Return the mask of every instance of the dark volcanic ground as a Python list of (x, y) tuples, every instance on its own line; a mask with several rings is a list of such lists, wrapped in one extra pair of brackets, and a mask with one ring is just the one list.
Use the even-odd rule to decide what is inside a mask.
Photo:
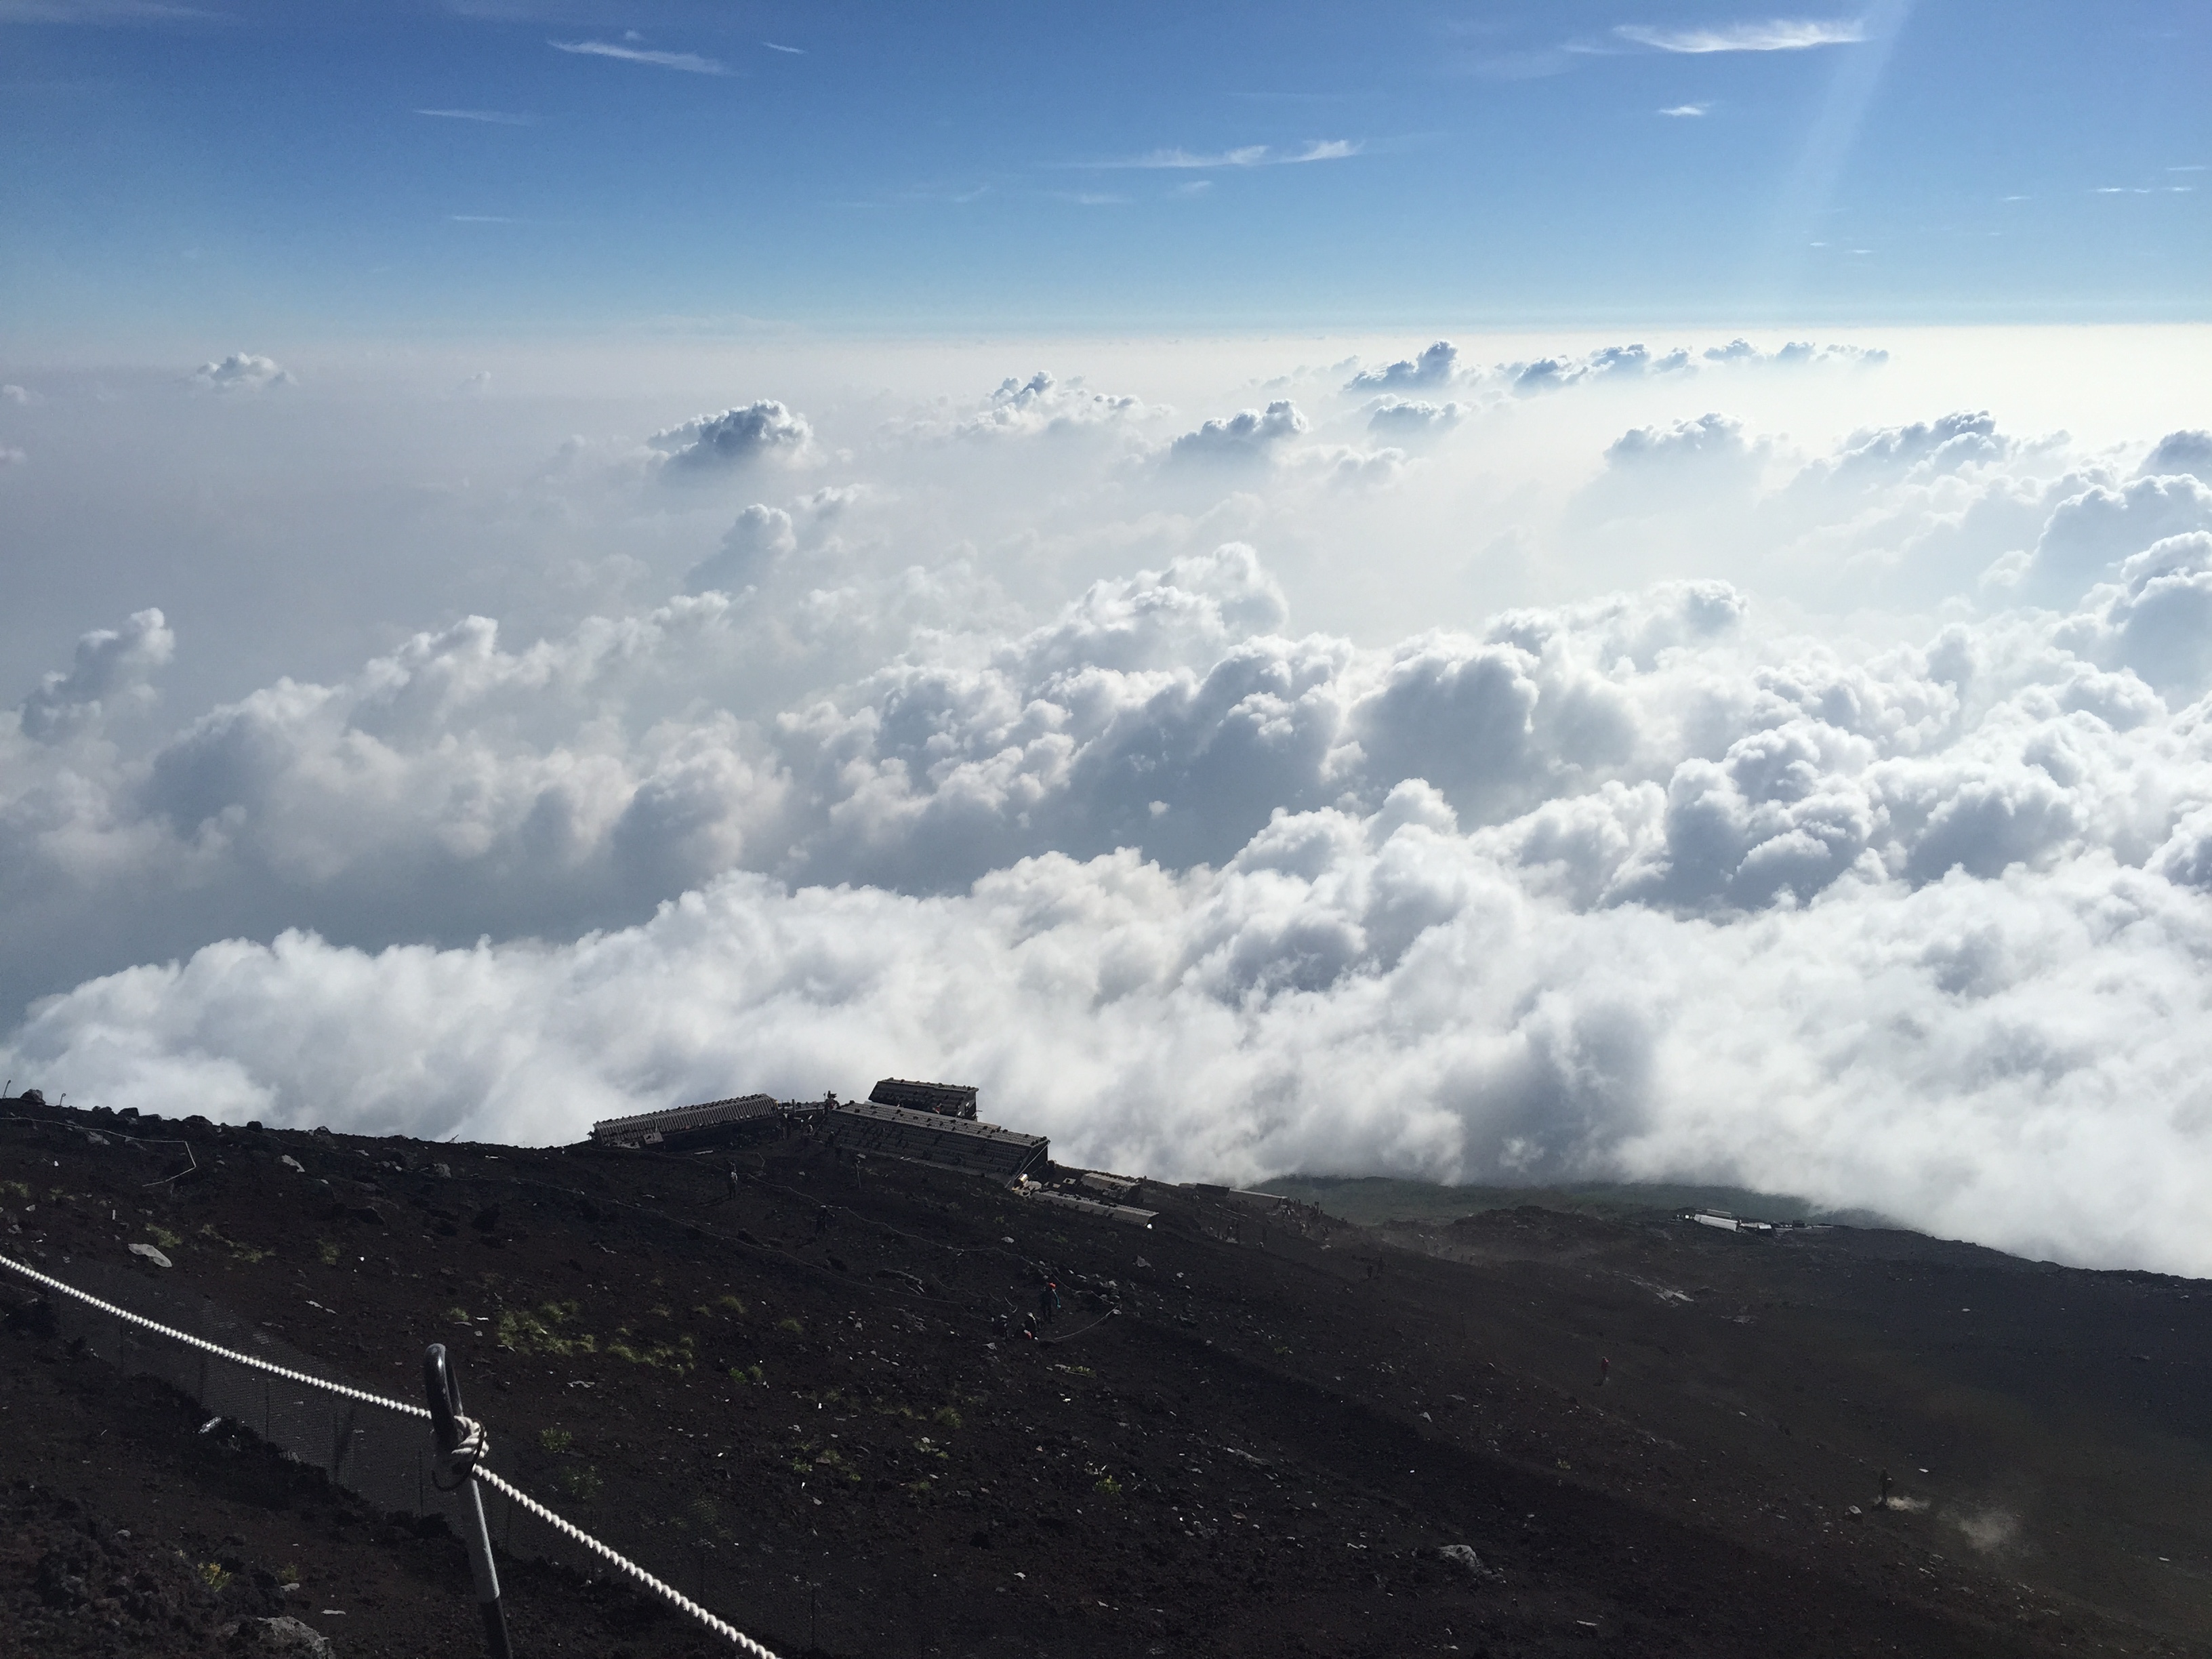
[[(1834, 1228), (1753, 1241), (1650, 1213), (1613, 1218), (1528, 1207), (1370, 1230), (1231, 1194), (1147, 1186), (1151, 1231), (1023, 1200), (969, 1178), (876, 1161), (859, 1173), (804, 1139), (744, 1155), (734, 1199), (718, 1157), (481, 1147), (146, 1122), (137, 1133), (190, 1139), (201, 1174), (161, 1185), (179, 1149), (88, 1139), (117, 1120), (6, 1103), (0, 1115), (0, 1249), (58, 1276), (133, 1263), (129, 1242), (155, 1243), (175, 1265), (135, 1270), (200, 1291), (373, 1388), (411, 1399), (424, 1343), (447, 1341), (504, 1473), (781, 1651), (857, 1656), (2212, 1653), (2212, 1307), (2191, 1281), (2065, 1270), (1903, 1233)], [(234, 1651), (236, 1620), (290, 1613), (331, 1638), (341, 1658), (479, 1652), (460, 1549), (437, 1527), (379, 1516), (163, 1387), (69, 1351), (19, 1279), (0, 1273), (0, 1652), (166, 1656)], [(549, 1567), (509, 1564), (507, 1599), (520, 1654), (674, 1655), (723, 1650), (678, 1614)], [(1043, 1343), (1019, 1334), (1045, 1270), (1065, 1297)], [(1464, 1544), (1480, 1571), (1438, 1553)]]

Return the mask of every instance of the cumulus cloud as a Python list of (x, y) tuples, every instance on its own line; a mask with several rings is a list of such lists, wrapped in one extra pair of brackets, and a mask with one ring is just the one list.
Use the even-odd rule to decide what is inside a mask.
[(1437, 341), (1414, 358), (1397, 361), (1375, 370), (1364, 371), (1352, 378), (1346, 390), (1392, 390), (1443, 387), (1451, 384), (1458, 372), (1458, 349), (1450, 341)]
[(665, 458), (664, 471), (671, 477), (699, 478), (739, 471), (766, 460), (794, 461), (808, 456), (813, 435), (807, 420), (774, 400), (761, 400), (743, 407), (732, 407), (715, 415), (701, 416), (653, 434), (647, 441), (650, 448)]
[(234, 352), (220, 361), (205, 363), (194, 372), (194, 380), (204, 387), (223, 392), (251, 392), (295, 383), (294, 376), (268, 356)]
[[(416, 613), (441, 619), (336, 660), (185, 694), (187, 670), (235, 641), (151, 611), (53, 647), (0, 725), (0, 990), (23, 1015), (0, 1045), (11, 1073), (112, 1103), (353, 1127), (562, 1139), (600, 1115), (756, 1086), (811, 1096), (894, 1071), (958, 1073), (1070, 1160), (1241, 1181), (1297, 1168), (1472, 1179), (1692, 1178), (1785, 1188), (2040, 1254), (2204, 1271), (2201, 1195), (2212, 1152), (2201, 1093), (2212, 911), (2212, 522), (2185, 433), (2160, 445), (2022, 437), (1978, 407), (1897, 421), (1891, 387), (1853, 375), (1741, 376), (1785, 353), (1616, 347), (1476, 367), (1448, 352), (1440, 390), (1346, 383), (1341, 349), (1285, 382), (1300, 398), (1204, 422), (1042, 373), (940, 398), (787, 392), (658, 434), (580, 447), (577, 464), (469, 495), (469, 540), (550, 576), (497, 619), (440, 588)], [(1856, 397), (1881, 420), (1800, 448), (1771, 415), (1796, 390)], [(452, 363), (424, 395), (465, 423), (514, 420), (519, 398), (457, 404)], [(728, 479), (728, 489), (639, 489), (641, 452), (659, 475)], [(1611, 390), (1553, 400), (1515, 394), (1534, 379)], [(1543, 604), (1493, 599), (1519, 559)]]
[(1753, 365), (1793, 368), (1804, 365), (1843, 363), (1871, 368), (1887, 361), (1882, 349), (1795, 341), (1766, 351), (1738, 337), (1723, 346), (1707, 348), (1696, 356), (1682, 346), (1656, 353), (1640, 343), (1601, 347), (1589, 351), (1483, 365), (1465, 363), (1451, 341), (1437, 341), (1417, 356), (1357, 373), (1343, 387), (1348, 392), (1395, 392), (1461, 386), (1504, 396), (1527, 397), (1578, 386), (1686, 376), (1706, 366), (1717, 368)]
[(737, 590), (750, 585), (769, 565), (796, 548), (796, 537), (789, 512), (757, 502), (746, 507), (726, 533), (716, 553), (692, 568), (687, 576), (687, 590), (694, 594), (712, 589)]
[(2201, 429), (2183, 429), (2166, 434), (2146, 457), (2138, 470), (2139, 476), (2150, 477), (2189, 474), (2202, 481), (2212, 481), (2212, 432)]
[(1705, 361), (1718, 364), (1775, 365), (1784, 367), (1818, 363), (1841, 363), (1875, 368), (1889, 360), (1887, 349), (1834, 343), (1817, 345), (1811, 342), (1790, 342), (1768, 352), (1738, 337), (1723, 346), (1706, 349), (1701, 355)]
[(49, 744), (100, 723), (119, 703), (147, 702), (152, 697), (151, 677), (172, 658), (175, 641), (161, 611), (150, 608), (131, 615), (122, 629), (94, 630), (78, 640), (73, 665), (67, 672), (49, 672), (18, 710), (21, 732), (36, 741)]
[(1385, 398), (1373, 404), (1367, 422), (1370, 432), (1401, 442), (1416, 441), (1441, 434), (1457, 425), (1468, 410), (1455, 401), (1437, 405), (1428, 402)]
[(1092, 429), (1136, 427), (1153, 414), (1138, 397), (1092, 391), (1079, 380), (1063, 382), (1042, 369), (1025, 378), (1008, 377), (978, 405), (959, 410), (949, 419), (941, 416), (916, 422), (915, 430), (969, 441), (1010, 437), (1066, 436)]
[(1281, 446), (1309, 431), (1310, 422), (1291, 400), (1279, 399), (1270, 402), (1263, 411), (1248, 409), (1224, 419), (1209, 419), (1194, 430), (1176, 438), (1168, 447), (1167, 459), (1171, 465), (1247, 465), (1267, 461)]

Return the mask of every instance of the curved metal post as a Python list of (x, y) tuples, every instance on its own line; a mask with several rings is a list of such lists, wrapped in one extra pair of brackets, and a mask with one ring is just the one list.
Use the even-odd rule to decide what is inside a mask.
[[(513, 1659), (478, 1486), (464, 1469), (459, 1483), (462, 1538), (469, 1555), (475, 1592), (490, 1659)], [(445, 1345), (433, 1343), (425, 1350), (422, 1373), (441, 1469), (448, 1469), (465, 1436), (474, 1431), (473, 1424), (465, 1430), (458, 1382), (451, 1369)]]

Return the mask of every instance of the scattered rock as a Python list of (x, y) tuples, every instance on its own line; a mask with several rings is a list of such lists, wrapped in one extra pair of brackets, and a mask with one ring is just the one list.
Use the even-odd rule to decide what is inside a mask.
[(222, 1626), (218, 1633), (228, 1640), (234, 1653), (285, 1656), (287, 1659), (332, 1659), (333, 1649), (330, 1639), (295, 1617), (285, 1616), (246, 1619)]
[(130, 1253), (147, 1261), (155, 1266), (166, 1269), (173, 1267), (173, 1261), (163, 1252), (153, 1245), (146, 1243), (132, 1243), (128, 1247)]
[(1476, 1551), (1470, 1546), (1463, 1544), (1441, 1546), (1437, 1552), (1440, 1558), (1462, 1568), (1477, 1578), (1487, 1578), (1493, 1576), (1492, 1570), (1486, 1566)]
[(295, 1171), (304, 1173), (304, 1166), (289, 1154), (281, 1156), (280, 1161), (282, 1164)]

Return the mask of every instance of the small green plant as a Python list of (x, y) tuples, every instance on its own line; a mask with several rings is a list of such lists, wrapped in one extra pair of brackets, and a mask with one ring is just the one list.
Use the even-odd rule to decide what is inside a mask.
[(795, 1336), (800, 1336), (804, 1334), (803, 1326), (795, 1317), (787, 1316), (776, 1322), (776, 1328), (786, 1332)]
[(1113, 1475), (1106, 1475), (1099, 1478), (1094, 1484), (1094, 1492), (1110, 1498), (1118, 1498), (1122, 1493), (1122, 1486)]
[(252, 1265), (268, 1258), (274, 1251), (243, 1244), (225, 1236), (211, 1224), (204, 1224), (199, 1231), (198, 1237), (222, 1246), (228, 1250), (234, 1258)]
[(747, 1316), (747, 1305), (738, 1297), (732, 1294), (725, 1294), (717, 1299), (715, 1305), (733, 1316), (741, 1318)]
[(914, 1450), (924, 1455), (936, 1458), (941, 1461), (949, 1461), (949, 1455), (939, 1448), (931, 1437), (924, 1436), (919, 1438), (914, 1444)]
[(31, 1188), (27, 1182), (18, 1180), (0, 1180), (0, 1193), (12, 1192), (21, 1200), (28, 1201), (31, 1196)]
[(602, 1482), (594, 1468), (588, 1465), (577, 1464), (563, 1468), (557, 1478), (562, 1489), (572, 1498), (581, 1503), (589, 1503), (596, 1498), (602, 1487)]
[(165, 1252), (178, 1249), (182, 1241), (179, 1235), (157, 1224), (149, 1223), (145, 1230), (154, 1243)]
[(325, 1266), (336, 1266), (339, 1260), (339, 1247), (333, 1242), (326, 1240), (318, 1240), (316, 1248), (319, 1260)]
[(927, 1497), (933, 1490), (931, 1481), (926, 1478), (919, 1478), (903, 1486), (902, 1490), (910, 1496), (919, 1498)]
[(764, 1372), (762, 1366), (757, 1364), (750, 1366), (731, 1366), (727, 1372), (732, 1381), (740, 1385), (765, 1386)]
[(495, 1335), (500, 1345), (520, 1355), (550, 1354), (562, 1357), (598, 1352), (597, 1340), (589, 1333), (564, 1334), (562, 1328), (576, 1315), (580, 1304), (574, 1302), (544, 1304), (535, 1312), (526, 1310), (506, 1310), (499, 1315)]
[(558, 1428), (550, 1427), (541, 1431), (538, 1437), (540, 1446), (548, 1453), (558, 1455), (566, 1454), (571, 1450), (574, 1442), (573, 1435), (569, 1431)]
[[(627, 1327), (619, 1328), (616, 1338), (608, 1341), (602, 1351), (611, 1357), (648, 1367), (672, 1369), (680, 1374), (688, 1371), (696, 1362), (696, 1340), (690, 1334), (681, 1337), (676, 1344), (655, 1343), (640, 1346), (629, 1340), (633, 1334)], [(579, 1340), (581, 1344), (589, 1345), (592, 1339), (586, 1337)], [(583, 1346), (585, 1352), (592, 1351), (589, 1346)]]
[(216, 1562), (204, 1562), (197, 1566), (196, 1572), (202, 1583), (210, 1589), (218, 1592), (222, 1590), (231, 1583), (232, 1574)]
[(959, 1430), (963, 1425), (962, 1419), (957, 1410), (951, 1404), (938, 1407), (932, 1414), (932, 1420), (942, 1427), (952, 1430)]
[(288, 1564), (277, 1570), (276, 1576), (281, 1584), (289, 1587), (296, 1587), (301, 1580), (300, 1571), (295, 1564)]

